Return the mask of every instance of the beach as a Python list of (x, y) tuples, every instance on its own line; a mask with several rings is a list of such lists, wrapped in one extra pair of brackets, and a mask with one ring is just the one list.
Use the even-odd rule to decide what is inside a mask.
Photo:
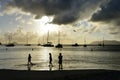
[(49, 71), (45, 70), (47, 71), (43, 70), (45, 71), (34, 70), (30, 71), (26, 70), (15, 70), (1, 69), (0, 72), (0, 77), (1, 75), (0, 79), (3, 80), (120, 80), (120, 71), (114, 70), (110, 70), (96, 69), (80, 70), (59, 70)]

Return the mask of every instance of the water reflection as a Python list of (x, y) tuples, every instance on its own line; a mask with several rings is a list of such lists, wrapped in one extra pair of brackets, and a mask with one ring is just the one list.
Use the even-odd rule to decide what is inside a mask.
[(45, 62), (48, 62), (49, 58), (49, 53), (53, 52), (52, 51), (52, 49), (50, 48), (43, 48), (40, 50), (39, 57), (40, 61), (41, 59)]
[[(28, 47), (24, 46), (18, 47), (20, 46), (14, 46), (16, 47), (8, 48), (7, 52), (5, 47), (1, 47), (0, 50), (0, 68), (11, 69), (19, 69), (36, 70), (57, 70), (59, 69), (58, 60), (58, 56), (60, 52), (63, 54), (63, 60), (64, 70), (69, 69), (87, 69), (91, 68), (104, 69), (119, 69), (120, 71), (120, 56), (119, 51), (101, 51), (91, 51), (91, 47), (90, 46), (90, 51), (86, 51), (80, 50), (84, 48), (83, 47), (77, 48), (69, 47), (65, 47), (61, 50), (54, 48), (50, 48), (31, 46)], [(32, 56), (32, 62), (36, 64), (32, 66), (31, 65), (27, 66), (26, 65), (27, 59), (29, 52)], [(50, 67), (48, 66), (49, 60), (49, 53), (52, 53), (52, 55), (54, 67)], [(32, 47), (35, 50), (31, 51)], [(84, 49), (89, 49), (89, 47), (88, 47)], [(100, 47), (96, 47), (95, 49), (99, 48)], [(17, 67), (15, 66), (18, 65)], [(24, 65), (21, 65), (22, 64)]]
[(30, 64), (28, 64), (27, 67), (28, 71), (32, 71), (31, 70), (32, 65)]
[(52, 70), (53, 65), (49, 65), (49, 71), (53, 71)]
[[(42, 60), (43, 62), (40, 62), (41, 63), (41, 67), (43, 67), (49, 69), (49, 71), (52, 71), (52, 67), (54, 66), (52, 65), (52, 52), (53, 52), (53, 49), (48, 47), (45, 47), (40, 50), (39, 59), (41, 61)], [(48, 67), (47, 67), (47, 65), (44, 65), (49, 63)], [(51, 57), (50, 54), (51, 54)], [(43, 63), (45, 63), (43, 64)], [(48, 68), (49, 67), (49, 68)]]

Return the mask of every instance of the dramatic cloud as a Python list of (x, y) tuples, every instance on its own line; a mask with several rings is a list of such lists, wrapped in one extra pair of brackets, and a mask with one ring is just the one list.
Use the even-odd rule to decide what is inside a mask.
[[(11, 26), (17, 27), (16, 26), (18, 25), (22, 26), (27, 32), (31, 31), (35, 32), (34, 31), (40, 32), (40, 34), (43, 34), (41, 30), (41, 33), (38, 29), (40, 28), (42, 31), (41, 26), (46, 26), (46, 24), (51, 25), (56, 24), (60, 27), (59, 28), (63, 27), (62, 28), (61, 30), (65, 29), (64, 37), (67, 36), (69, 36), (65, 38), (71, 37), (71, 35), (76, 35), (77, 38), (82, 37), (82, 35), (90, 35), (94, 37), (98, 37), (103, 35), (106, 34), (106, 37), (111, 38), (113, 38), (113, 36), (120, 35), (120, 27), (119, 29), (120, 23), (120, 5), (119, 7), (120, 1), (118, 0), (0, 0), (1, 1), (0, 4), (0, 16), (4, 15), (3, 16), (3, 17), (8, 16), (10, 16), (15, 19), (11, 22), (13, 23), (14, 21), (14, 26), (12, 23)], [(44, 17), (46, 16), (49, 18), (48, 21), (44, 19), (43, 18), (43, 22), (41, 21), (43, 17)], [(50, 36), (52, 37), (50, 38), (54, 40), (54, 37), (58, 35)], [(70, 38), (70, 40), (74, 39), (76, 38)], [(7, 17), (3, 19), (9, 18), (9, 19), (11, 18)], [(10, 23), (11, 21), (12, 20), (7, 21)], [(19, 35), (18, 37), (15, 38), (19, 38)], [(42, 23), (45, 22), (45, 24)], [(9, 26), (7, 27), (10, 27), (10, 24)], [(26, 40), (23, 38), (22, 38), (22, 39)], [(32, 21), (29, 20), (31, 19)], [(1, 21), (3, 21), (2, 19)], [(18, 35), (17, 33), (16, 35)]]
[(117, 24), (120, 25), (120, 0), (111, 0), (106, 4), (101, 6), (101, 11), (100, 9), (97, 13), (93, 14), (92, 18), (90, 19), (93, 21), (98, 21), (107, 22), (111, 22), (112, 20), (112, 22)]
[(113, 35), (120, 35), (120, 26), (119, 28), (120, 24), (120, 0), (108, 0), (108, 3), (101, 6), (99, 7), (101, 8), (98, 12), (94, 13), (91, 19), (91, 21), (98, 22), (102, 22), (106, 24), (107, 22), (107, 26), (109, 26), (108, 30), (109, 29), (110, 30), (109, 33)]
[(52, 22), (52, 23), (59, 24), (67, 24), (72, 23), (79, 19), (82, 19), (90, 17), (90, 16), (99, 6), (102, 2), (107, 1), (105, 0), (11, 0), (8, 2), (8, 6), (6, 7), (18, 8), (25, 12), (30, 13), (34, 15), (35, 15), (36, 20), (38, 18), (40, 18), (45, 15), (50, 16), (54, 16), (54, 18)]

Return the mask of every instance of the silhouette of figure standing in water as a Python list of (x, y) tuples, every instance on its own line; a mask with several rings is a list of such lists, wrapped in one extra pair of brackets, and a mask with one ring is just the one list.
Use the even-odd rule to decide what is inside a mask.
[(58, 60), (59, 58), (58, 64), (59, 62), (59, 70), (61, 70), (63, 68), (62, 63), (62, 59), (63, 57), (61, 53), (59, 53)]
[(49, 53), (49, 65), (50, 71), (52, 68), (52, 55), (53, 54)]
[(32, 58), (30, 54), (28, 56), (28, 65), (31, 65), (32, 64), (31, 59)]

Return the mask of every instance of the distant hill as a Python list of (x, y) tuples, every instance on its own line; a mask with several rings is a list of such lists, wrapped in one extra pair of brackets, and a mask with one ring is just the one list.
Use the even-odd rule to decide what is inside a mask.
[[(120, 41), (112, 40), (104, 40), (104, 44), (107, 45), (120, 45)], [(89, 44), (97, 44), (95, 45), (99, 44), (103, 44), (103, 41), (95, 41)]]

